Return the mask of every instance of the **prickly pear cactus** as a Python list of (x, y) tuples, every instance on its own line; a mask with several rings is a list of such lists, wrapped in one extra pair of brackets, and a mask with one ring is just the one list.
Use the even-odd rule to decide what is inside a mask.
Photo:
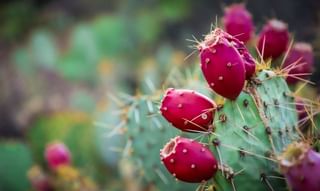
[[(167, 141), (174, 136), (181, 133), (179, 130), (171, 128), (169, 123), (159, 114), (158, 108), (161, 100), (160, 92), (156, 89), (149, 95), (141, 95), (133, 96), (127, 95), (113, 96), (121, 99), (113, 100), (115, 102), (120, 103), (121, 120), (118, 124), (114, 124), (115, 128), (111, 130), (107, 136), (112, 135), (123, 134), (127, 142), (122, 151), (122, 155), (125, 160), (129, 160), (136, 167), (133, 169), (138, 169), (137, 176), (135, 177), (135, 181), (140, 180), (142, 187), (151, 187), (157, 190), (187, 191), (191, 191), (195, 190), (197, 185), (189, 184), (178, 181), (167, 172), (159, 159), (159, 151), (165, 143)], [(168, 76), (164, 83), (164, 87), (178, 87), (193, 88), (206, 95), (212, 98), (212, 92), (202, 84), (203, 78), (200, 78), (201, 74), (200, 69), (194, 70), (190, 69), (185, 74), (178, 69), (176, 67)], [(157, 88), (157, 84), (151, 84), (153, 87)], [(186, 133), (185, 132), (184, 136), (192, 136)]]
[(219, 190), (227, 191), (232, 190), (250, 190), (254, 191), (271, 190), (287, 190), (285, 181), (278, 171), (277, 161), (275, 156), (280, 154), (284, 148), (294, 140), (299, 140), (299, 135), (297, 129), (297, 114), (295, 108), (294, 100), (289, 89), (283, 78), (277, 76), (274, 72), (266, 70), (261, 70), (253, 80), (248, 83), (245, 89), (235, 101), (226, 100), (217, 111), (214, 120), (215, 130), (214, 135), (210, 136), (210, 143), (220, 163), (220, 171), (214, 178), (214, 186)]
[[(291, 144), (295, 142), (307, 142), (313, 139), (302, 134), (298, 118), (302, 116), (297, 110), (297, 94), (291, 92), (283, 77), (297, 77), (288, 73), (292, 68), (285, 67), (280, 69), (272, 70), (270, 57), (274, 59), (284, 54), (288, 46), (289, 34), (286, 24), (276, 20), (272, 20), (264, 28), (259, 37), (257, 50), (260, 54), (261, 64), (253, 58), (243, 42), (219, 28), (214, 29), (206, 36), (202, 42), (195, 40), (198, 45), (194, 46), (199, 50), (200, 66), (208, 87), (224, 98), (217, 101), (218, 105), (213, 108), (213, 124), (204, 125), (206, 132), (201, 132), (203, 148), (207, 145), (211, 147), (214, 157), (218, 162), (218, 172), (211, 172), (211, 177), (204, 176), (209, 168), (214, 168), (209, 159), (205, 161), (209, 165), (204, 170), (196, 166), (203, 167), (204, 163), (197, 158), (205, 158), (199, 149), (191, 155), (187, 155), (188, 149), (181, 149), (181, 142), (172, 140), (167, 143), (160, 152), (163, 161), (168, 171), (175, 177), (183, 181), (201, 183), (198, 190), (217, 191), (242, 191), (246, 190), (255, 191), (288, 191), (287, 178), (282, 175), (279, 167), (282, 153)], [(162, 115), (175, 127), (183, 130), (191, 120), (195, 126), (203, 127), (203, 124), (196, 121), (197, 117), (203, 115), (209, 109), (203, 109), (199, 102), (193, 103), (182, 98), (183, 94), (176, 96), (168, 96), (167, 92), (174, 90), (168, 89), (161, 103), (161, 111), (172, 111)], [(187, 112), (175, 112), (176, 107), (180, 108), (186, 103), (184, 108)], [(172, 104), (167, 104), (166, 99), (170, 97)], [(263, 38), (266, 34), (271, 35), (272, 38)], [(313, 180), (311, 188), (316, 188), (313, 183), (319, 183)], [(184, 123), (173, 123), (182, 119)], [(267, 58), (267, 64), (262, 60)], [(184, 155), (184, 161), (179, 157)], [(310, 105), (301, 103), (300, 106)], [(194, 178), (195, 173), (200, 176)], [(191, 112), (193, 117), (188, 117)], [(300, 180), (305, 180), (303, 175)], [(199, 108), (198, 111), (192, 108)], [(196, 164), (201, 161), (201, 165)], [(271, 41), (277, 39), (279, 41)]]

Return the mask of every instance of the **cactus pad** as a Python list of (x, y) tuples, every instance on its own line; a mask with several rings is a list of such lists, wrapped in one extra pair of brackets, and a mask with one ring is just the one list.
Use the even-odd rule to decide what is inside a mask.
[(277, 76), (274, 72), (264, 70), (258, 73), (257, 77), (248, 83), (245, 89), (235, 101), (231, 101), (227, 100), (218, 110), (215, 116), (215, 135), (212, 135), (210, 140), (215, 154), (220, 162), (220, 172), (214, 177), (215, 181), (214, 186), (223, 191), (235, 190), (239, 191), (244, 190), (261, 191), (266, 190), (287, 190), (285, 181), (278, 171), (277, 161), (275, 157), (289, 144), (294, 140), (299, 139), (298, 131), (296, 131), (297, 119), (297, 114), (295, 110), (294, 99), (290, 96), (290, 92), (283, 78)]

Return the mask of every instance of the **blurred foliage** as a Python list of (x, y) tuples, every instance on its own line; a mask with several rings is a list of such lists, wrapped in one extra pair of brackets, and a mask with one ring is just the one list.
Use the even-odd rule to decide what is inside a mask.
[(105, 57), (109, 57), (122, 56), (118, 54), (125, 53), (125, 52), (127, 45), (130, 41), (128, 34), (127, 36), (126, 27), (124, 21), (122, 17), (110, 16), (102, 16), (95, 19), (94, 19), (91, 25), (92, 30), (97, 47), (98, 51), (98, 54), (100, 58)]
[(33, 162), (31, 153), (28, 147), (24, 144), (19, 142), (11, 141), (1, 141), (0, 144), (0, 190), (7, 191), (24, 191), (31, 186), (27, 178), (26, 174), (28, 170), (31, 166)]
[(121, 120), (120, 116), (115, 113), (120, 109), (118, 105), (114, 102), (110, 102), (107, 107), (103, 110), (101, 110), (97, 113), (95, 117), (97, 121), (95, 123), (96, 129), (95, 129), (97, 136), (96, 142), (98, 143), (98, 148), (101, 154), (102, 158), (105, 163), (111, 167), (116, 169), (122, 154), (122, 148), (124, 147), (125, 141), (124, 137), (116, 131), (110, 131), (110, 129), (117, 128), (117, 126), (121, 125)]
[(35, 11), (34, 7), (27, 2), (22, 1), (20, 2), (13, 2), (6, 5), (7, 6), (0, 7), (0, 11), (1, 25), (0, 35), (1, 39), (6, 39), (7, 41), (11, 41), (22, 35), (24, 35), (25, 31), (25, 30), (31, 22), (35, 15)]
[(81, 168), (87, 173), (97, 178), (102, 178), (103, 172), (103, 168), (101, 168), (101, 163), (99, 159), (96, 147), (94, 129), (90, 118), (87, 114), (80, 112), (76, 112), (66, 111), (64, 112), (54, 113), (50, 115), (45, 115), (37, 119), (33, 124), (30, 129), (27, 133), (27, 137), (30, 143), (31, 148), (35, 157), (35, 161), (46, 166), (44, 159), (44, 150), (47, 144), (56, 140), (64, 142), (68, 147), (72, 154), (72, 160), (74, 165)]
[(78, 170), (70, 166), (62, 166), (57, 169), (56, 174), (56, 178), (54, 182), (54, 186), (60, 191), (76, 191), (80, 190), (87, 191), (93, 191), (97, 190), (97, 186), (95, 184), (90, 178), (82, 176)]
[(80, 81), (85, 80), (91, 82), (96, 81), (95, 74), (96, 76), (96, 68), (99, 58), (97, 52), (97, 48), (93, 38), (92, 31), (88, 27), (84, 25), (80, 25), (75, 28), (70, 37), (70, 48), (68, 52), (64, 55), (59, 63), (58, 67), (58, 71), (60, 71), (65, 78), (70, 79), (76, 81)]

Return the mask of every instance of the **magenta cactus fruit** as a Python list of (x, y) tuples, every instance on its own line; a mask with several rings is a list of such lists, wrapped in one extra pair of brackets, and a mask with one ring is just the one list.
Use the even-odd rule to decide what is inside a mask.
[(243, 53), (239, 53), (243, 56), (244, 64), (245, 62), (246, 75), (246, 79), (250, 79), (253, 75), (255, 72), (256, 66), (255, 61), (248, 51), (245, 49), (240, 49), (243, 51), (239, 51)]
[(165, 145), (163, 149), (160, 152), (161, 160), (167, 169), (173, 176), (182, 181), (194, 183), (205, 181), (213, 177), (217, 170), (218, 169), (217, 160), (208, 148), (196, 141), (178, 136), (177, 136)]
[(201, 65), (202, 72), (210, 87), (212, 89), (218, 94), (228, 99), (235, 100), (241, 92), (243, 88), (245, 81), (246, 74), (245, 69), (245, 65), (243, 60), (239, 52), (235, 46), (237, 45), (227, 39), (232, 37), (219, 28), (217, 28), (205, 37), (205, 40), (199, 45)]
[(267, 22), (267, 23), (263, 28), (258, 38), (258, 42), (257, 46), (259, 51), (263, 56), (264, 59), (271, 58), (275, 59), (277, 58), (287, 50), (287, 48), (289, 41), (289, 34), (287, 24), (279, 20), (273, 19)]
[(294, 44), (292, 48), (289, 52), (287, 57), (284, 63), (283, 67), (286, 68), (290, 69), (288, 73), (288, 78), (287, 76), (286, 81), (290, 84), (298, 83), (299, 79), (306, 79), (308, 76), (312, 71), (314, 60), (313, 50), (311, 45), (307, 43), (302, 42), (298, 42)]
[(245, 65), (246, 79), (250, 79), (255, 72), (256, 66), (254, 58), (251, 55), (247, 49), (243, 42), (240, 41), (231, 35), (223, 31), (220, 33), (224, 33), (224, 35), (230, 43), (232, 43), (236, 49), (237, 49), (243, 60)]
[(62, 143), (58, 143), (52, 143), (48, 145), (47, 146), (45, 150), (45, 158), (50, 168), (54, 170), (55, 169), (62, 165), (69, 165), (71, 162), (71, 155), (69, 149)]
[(192, 90), (181, 89), (177, 89), (169, 88), (166, 92), (162, 100), (161, 104), (160, 109), (162, 116), (168, 120), (175, 127), (183, 131), (195, 132), (202, 131), (207, 131), (212, 123), (215, 110), (216, 106), (215, 102), (211, 100), (207, 97), (199, 93)]
[(247, 11), (244, 5), (245, 4), (234, 4), (230, 6), (225, 8), (224, 12), (224, 16), (222, 20), (223, 23), (226, 31), (230, 34), (234, 36), (239, 40), (244, 42), (245, 43), (250, 40), (251, 37), (254, 30), (254, 25), (253, 23), (251, 14)]
[(285, 152), (280, 156), (280, 164), (281, 170), (285, 176), (288, 183), (289, 187), (291, 187), (292, 191), (320, 191), (320, 154), (311, 149), (310, 145), (305, 143), (294, 143), (289, 145)]

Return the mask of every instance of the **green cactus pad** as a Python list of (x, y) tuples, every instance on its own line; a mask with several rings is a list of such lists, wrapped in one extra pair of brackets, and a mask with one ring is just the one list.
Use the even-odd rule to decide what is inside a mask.
[[(176, 180), (165, 168), (161, 163), (159, 154), (164, 145), (172, 138), (182, 133), (181, 131), (173, 127), (160, 115), (157, 103), (160, 104), (161, 98), (159, 92), (156, 88), (160, 84), (154, 83), (152, 85), (155, 89), (150, 95), (143, 95), (132, 97), (128, 95), (123, 97), (123, 111), (124, 115), (120, 125), (114, 125), (117, 127), (123, 126), (127, 130), (123, 133), (128, 141), (123, 151), (123, 155), (128, 157), (138, 170), (138, 174), (137, 179), (142, 179), (143, 185), (152, 186), (158, 190), (187, 191), (194, 191), (198, 185), (185, 183)], [(195, 69), (185, 70), (185, 73), (181, 72), (178, 68), (176, 68), (170, 72), (163, 84), (165, 88), (173, 87), (193, 89), (202, 93), (209, 97), (212, 97), (212, 91), (204, 85), (200, 69)], [(192, 136), (198, 136), (198, 134), (192, 134), (184, 133), (183, 136), (191, 137)]]
[(210, 136), (210, 143), (216, 156), (220, 163), (220, 171), (214, 178), (214, 186), (220, 191), (228, 191), (235, 190), (240, 191), (249, 190), (254, 191), (283, 190), (287, 190), (285, 181), (278, 171), (277, 161), (275, 156), (281, 152), (286, 146), (294, 140), (300, 139), (297, 130), (296, 132), (297, 116), (293, 99), (290, 95), (290, 91), (284, 80), (271, 71), (264, 70), (258, 73), (257, 77), (247, 84), (246, 88), (235, 101), (226, 100), (224, 104), (218, 110), (215, 116), (215, 135)]
[(178, 134), (182, 134), (178, 130), (170, 126), (170, 124), (158, 114), (158, 109), (152, 98), (146, 97), (138, 97), (132, 104), (128, 112), (127, 121), (127, 130), (126, 134), (128, 142), (131, 146), (131, 151), (129, 154), (130, 158), (134, 161), (137, 166), (141, 167), (141, 173), (145, 182), (151, 184), (160, 190), (169, 190), (176, 191), (195, 190), (196, 185), (189, 184), (176, 181), (174, 177), (165, 169), (161, 163), (159, 153), (160, 150), (167, 141), (171, 138)]
[(0, 145), (0, 190), (7, 191), (24, 191), (30, 189), (30, 184), (27, 178), (27, 172), (33, 163), (31, 155), (29, 148), (25, 145), (21, 143), (13, 142), (1, 142)]

